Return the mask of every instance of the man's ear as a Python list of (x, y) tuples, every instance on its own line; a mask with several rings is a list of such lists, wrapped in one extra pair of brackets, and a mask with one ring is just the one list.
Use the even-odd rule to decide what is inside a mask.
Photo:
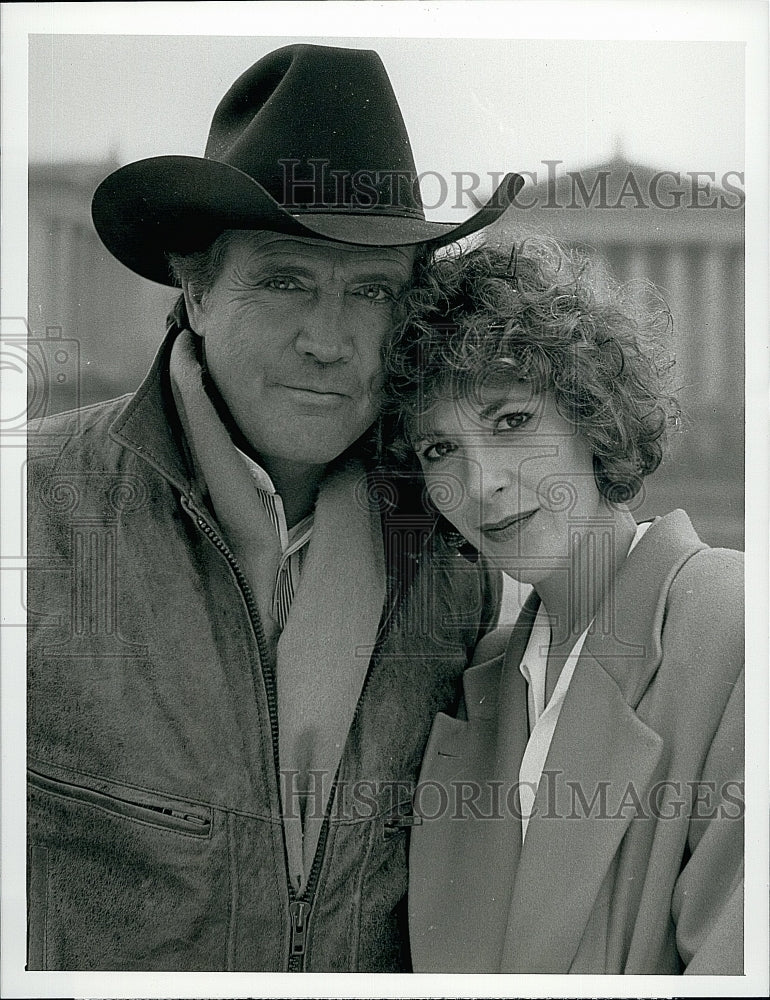
[(200, 336), (205, 338), (205, 292), (184, 278), (182, 282), (182, 289), (191, 330)]

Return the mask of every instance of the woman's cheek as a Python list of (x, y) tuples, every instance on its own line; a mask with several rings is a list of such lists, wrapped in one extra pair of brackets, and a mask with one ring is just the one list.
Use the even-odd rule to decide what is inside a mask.
[(424, 469), (427, 491), (430, 498), (435, 507), (448, 519), (454, 523), (453, 518), (463, 506), (465, 499), (463, 485), (460, 479), (448, 470), (443, 469), (439, 471), (429, 468), (428, 472)]

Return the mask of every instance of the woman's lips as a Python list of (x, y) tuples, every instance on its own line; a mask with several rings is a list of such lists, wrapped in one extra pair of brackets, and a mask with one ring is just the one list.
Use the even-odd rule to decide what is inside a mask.
[(538, 511), (539, 507), (529, 511), (516, 514), (502, 519), (496, 522), (485, 522), (480, 527), (481, 534), (490, 539), (499, 540), (505, 540), (516, 536)]

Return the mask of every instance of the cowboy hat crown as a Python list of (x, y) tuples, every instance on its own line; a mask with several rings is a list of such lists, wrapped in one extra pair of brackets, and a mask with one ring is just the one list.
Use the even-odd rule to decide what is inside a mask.
[(225, 229), (249, 228), (370, 246), (443, 245), (481, 229), (498, 217), (513, 200), (524, 180), (514, 173), (506, 176), (486, 206), (461, 225), (426, 221), (409, 137), (389, 79), (377, 52), (366, 50), (299, 44), (276, 49), (255, 63), (237, 79), (215, 110), (203, 158), (186, 156), (163, 156), (140, 160), (112, 172), (97, 189), (92, 204), (93, 221), (103, 243), (117, 259), (141, 275), (164, 284), (173, 284), (166, 254), (201, 250)]

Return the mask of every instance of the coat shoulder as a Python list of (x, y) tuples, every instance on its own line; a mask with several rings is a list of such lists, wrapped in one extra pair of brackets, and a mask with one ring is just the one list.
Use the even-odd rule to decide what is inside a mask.
[(744, 594), (744, 553), (729, 549), (705, 547), (695, 552), (684, 562), (672, 580), (667, 597), (667, 619), (687, 621), (691, 626), (711, 630), (720, 628), (732, 620), (743, 620)]
[(31, 474), (34, 478), (36, 467), (66, 471), (85, 471), (111, 468), (118, 461), (123, 449), (110, 438), (110, 428), (132, 397), (128, 395), (93, 404), (83, 408), (36, 419), (29, 422), (27, 430), (28, 449)]
[(74, 440), (80, 434), (107, 423), (111, 423), (123, 409), (134, 394), (129, 393), (118, 397), (94, 403), (83, 407), (33, 419), (28, 422), (27, 431), (31, 441), (41, 438), (64, 436)]
[(734, 550), (702, 548), (685, 561), (672, 581), (666, 599), (662, 638), (664, 661), (692, 665), (702, 687), (707, 677), (721, 690), (728, 692), (739, 676), (744, 664), (744, 601), (743, 554)]

